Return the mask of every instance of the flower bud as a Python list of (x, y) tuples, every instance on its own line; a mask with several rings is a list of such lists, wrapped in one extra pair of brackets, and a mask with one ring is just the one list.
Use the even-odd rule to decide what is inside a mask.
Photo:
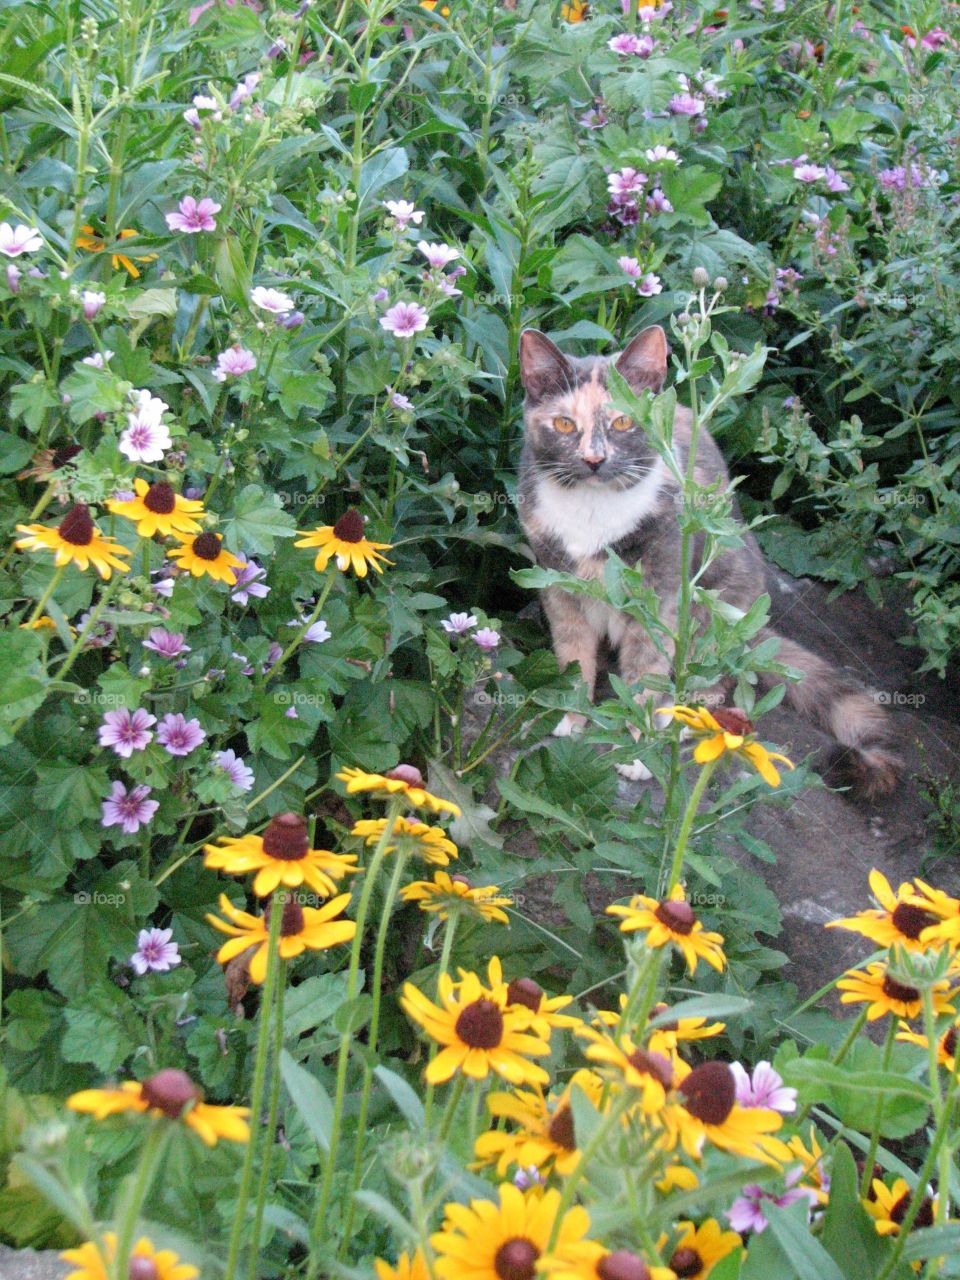
[(709, 273), (702, 267), (698, 267), (693, 270), (692, 277), (694, 286), (698, 288), (706, 287), (709, 282)]

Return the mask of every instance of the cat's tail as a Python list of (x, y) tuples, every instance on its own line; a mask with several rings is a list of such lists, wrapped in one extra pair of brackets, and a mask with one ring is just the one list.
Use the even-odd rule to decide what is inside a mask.
[[(780, 643), (776, 661), (805, 673), (802, 682), (787, 682), (785, 701), (801, 715), (831, 735), (837, 744), (831, 752), (824, 776), (829, 785), (848, 787), (858, 796), (872, 801), (895, 790), (903, 769), (903, 762), (889, 747), (892, 734), (890, 718), (879, 696), (871, 692), (859, 681), (808, 650), (767, 628), (760, 633), (763, 638), (776, 637)], [(761, 687), (767, 689), (781, 682), (775, 675), (760, 676)]]

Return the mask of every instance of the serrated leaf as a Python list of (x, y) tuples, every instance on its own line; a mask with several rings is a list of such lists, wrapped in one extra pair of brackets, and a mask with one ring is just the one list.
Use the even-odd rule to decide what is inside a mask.
[(277, 496), (266, 492), (258, 485), (252, 484), (247, 486), (237, 495), (232, 512), (224, 518), (221, 528), (226, 543), (231, 550), (254, 554), (268, 555), (273, 552), (276, 538), (292, 538), (296, 531), (296, 524), (292, 515), (284, 511)]

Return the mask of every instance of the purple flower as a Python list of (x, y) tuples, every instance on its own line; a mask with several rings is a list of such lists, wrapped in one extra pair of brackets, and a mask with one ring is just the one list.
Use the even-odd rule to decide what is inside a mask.
[(278, 315), (276, 318), (276, 324), (288, 330), (290, 330), (300, 327), (305, 321), (305, 315), (302, 311), (296, 310), (286, 315)]
[(371, 301), (376, 304), (388, 301), (389, 299), (389, 293), (387, 289), (383, 287), (379, 287), (371, 297)]
[(462, 612), (453, 613), (447, 618), (441, 620), (441, 627), (449, 634), (461, 636), (477, 625), (477, 619), (474, 615)]
[(123, 758), (130, 758), (133, 752), (145, 749), (154, 736), (148, 728), (156, 722), (156, 718), (144, 710), (138, 709), (132, 713), (126, 708), (105, 712), (103, 724), (98, 728), (99, 744), (104, 747), (111, 747), (117, 755)]
[(209, 118), (216, 122), (220, 122), (223, 118), (217, 100), (210, 96), (198, 95), (193, 98), (193, 106), (182, 113), (183, 119), (195, 129), (201, 129), (201, 118), (199, 112), (203, 111), (211, 113)]
[(663, 162), (667, 162), (675, 164), (679, 166), (682, 162), (676, 152), (663, 144), (659, 144), (646, 150), (645, 157), (650, 164), (658, 164)]
[(441, 269), (456, 259), (460, 256), (460, 251), (446, 244), (429, 243), (421, 239), (417, 245), (418, 250), (427, 260), (431, 268)]
[(767, 1060), (756, 1063), (751, 1078), (741, 1064), (736, 1062), (730, 1065), (736, 1081), (736, 1101), (744, 1108), (765, 1108), (788, 1114), (796, 1111), (797, 1089), (784, 1086), (782, 1078)]
[(452, 278), (442, 275), (435, 281), (442, 294), (448, 298), (452, 298), (462, 296), (462, 291), (457, 288), (452, 282)]
[(132, 461), (157, 462), (163, 458), (165, 450), (171, 447), (172, 442), (168, 428), (162, 421), (162, 415), (169, 407), (146, 389), (132, 392), (137, 408), (128, 414), (128, 426), (119, 439), (119, 450)]
[(396, 304), (381, 317), (379, 322), (382, 328), (400, 338), (411, 337), (426, 328), (429, 318), (429, 313), (419, 303), (400, 303)]
[(19, 293), (19, 288), (21, 277), (21, 271), (12, 263), (8, 263), (6, 269), (6, 277), (8, 287), (13, 294)]
[(674, 95), (667, 106), (670, 113), (675, 115), (698, 116), (703, 114), (706, 106), (705, 99), (685, 92)]
[(926, 49), (932, 51), (938, 50), (944, 45), (950, 43), (950, 36), (946, 31), (940, 28), (934, 28), (923, 36), (920, 41), (921, 46)]
[(638, 259), (630, 256), (625, 255), (618, 258), (617, 263), (620, 268), (633, 280), (639, 280), (642, 273), (642, 269)]
[(187, 196), (179, 203), (179, 211), (166, 214), (165, 219), (170, 230), (193, 234), (203, 231), (212, 231), (216, 229), (215, 213), (219, 212), (222, 206), (207, 196), (198, 201), (192, 196)]
[(588, 109), (582, 116), (578, 118), (578, 123), (583, 127), (589, 129), (599, 129), (604, 127), (608, 122), (608, 118), (606, 114), (604, 105), (601, 103), (596, 107)]
[(768, 1222), (763, 1212), (763, 1206), (772, 1204), (778, 1207), (786, 1207), (797, 1201), (807, 1199), (808, 1207), (817, 1202), (816, 1192), (811, 1188), (793, 1186), (802, 1174), (802, 1169), (794, 1169), (787, 1176), (785, 1180), (788, 1189), (779, 1197), (755, 1184), (743, 1185), (742, 1192), (725, 1214), (732, 1229), (741, 1233), (748, 1231), (759, 1233), (766, 1229)]
[(94, 319), (106, 301), (106, 295), (102, 292), (90, 290), (84, 290), (81, 296), (84, 317), (88, 320)]
[(166, 713), (156, 734), (158, 743), (164, 746), (169, 754), (182, 757), (188, 755), (205, 740), (206, 735), (196, 718), (187, 721), (182, 713)]
[(0, 223), (0, 253), (12, 258), (37, 250), (43, 245), (43, 240), (38, 230), (19, 223), (14, 229), (8, 222), (4, 221)]
[(674, 208), (664, 192), (659, 188), (654, 188), (646, 201), (646, 209), (648, 214), (652, 215), (659, 212), (672, 213)]
[(136, 834), (141, 826), (149, 823), (159, 807), (159, 802), (147, 799), (151, 791), (150, 787), (143, 785), (136, 785), (129, 793), (121, 781), (113, 781), (110, 796), (102, 802), (102, 814), (101, 825), (105, 828), (120, 824), (126, 834)]
[(833, 193), (838, 193), (849, 190), (849, 185), (833, 167), (829, 165), (825, 167), (824, 175), (826, 184), (829, 191)]
[(290, 706), (284, 713), (285, 718), (294, 719), (294, 720), (299, 719), (299, 716), (295, 706)]
[(174, 575), (171, 571), (171, 566), (165, 565), (151, 571), (151, 577), (157, 577), (157, 581), (151, 584), (151, 592), (167, 599), (172, 597), (174, 585)]
[[(308, 628), (302, 638), (306, 642), (320, 644), (330, 639), (332, 635), (323, 619), (319, 619)], [(308, 620), (309, 615), (303, 615), (298, 619), (292, 619), (285, 625), (296, 627), (303, 626)]]
[(408, 397), (397, 392), (393, 392), (390, 396), (390, 405), (395, 408), (401, 411), (412, 411), (415, 407)]
[(233, 570), (235, 584), (231, 591), (231, 599), (236, 603), (246, 607), (250, 597), (261, 599), (266, 597), (272, 588), (257, 580), (265, 576), (266, 570), (255, 561), (241, 554), (238, 558), (243, 559), (243, 564)]
[(275, 641), (269, 645), (263, 669), (265, 674), (278, 661), (283, 652), (283, 647)]
[(405, 229), (409, 222), (419, 226), (424, 216), (424, 212), (416, 209), (414, 204), (404, 200), (396, 201), (382, 201), (383, 206), (395, 221), (399, 230)]
[(607, 179), (609, 192), (614, 198), (623, 200), (640, 191), (648, 180), (648, 176), (632, 167), (628, 167), (610, 174)]
[(281, 291), (256, 285), (251, 291), (250, 299), (254, 305), (275, 315), (285, 315), (293, 310), (294, 306), (293, 299)]
[(647, 297), (659, 294), (662, 290), (662, 284), (659, 277), (653, 273), (647, 273), (637, 284), (637, 293), (642, 296)]
[[(116, 628), (109, 622), (101, 620), (94, 624), (93, 629), (87, 634), (83, 645), (84, 649), (97, 649), (109, 647), (116, 638)], [(92, 615), (92, 610), (87, 610), (79, 617), (76, 623), (78, 634), (83, 634)]]
[(176, 658), (185, 653), (191, 652), (191, 647), (184, 643), (184, 634), (169, 632), (162, 628), (155, 628), (150, 631), (148, 638), (143, 641), (143, 647), (151, 650), (166, 658)]
[(256, 359), (251, 351), (235, 344), (219, 354), (217, 367), (212, 376), (219, 382), (226, 381), (227, 376), (239, 376), (256, 368), (257, 364)]
[(526, 1168), (519, 1168), (516, 1172), (513, 1178), (513, 1184), (523, 1192), (534, 1186), (541, 1186), (545, 1184), (545, 1180), (536, 1165), (532, 1165)]
[(489, 651), (495, 649), (498, 645), (500, 641), (500, 634), (496, 631), (486, 627), (477, 630), (471, 637), (478, 647), (485, 651)]
[(164, 929), (150, 928), (139, 931), (137, 942), (137, 949), (131, 957), (129, 963), (138, 975), (145, 975), (148, 971), (159, 972), (166, 972), (181, 962), (178, 945), (171, 941), (172, 929)]
[(638, 36), (634, 34), (623, 33), (612, 38), (608, 42), (608, 48), (613, 52), (621, 56), (638, 56), (642, 58), (648, 58), (653, 52), (657, 44), (650, 35)]
[(793, 170), (793, 176), (795, 180), (808, 184), (818, 181), (826, 176), (826, 169), (818, 165), (811, 163), (804, 163), (795, 166)]
[(612, 216), (623, 226), (632, 226), (637, 224), (640, 219), (639, 205), (634, 200), (618, 198), (612, 199), (607, 208), (607, 212)]
[(254, 773), (232, 749), (219, 752), (214, 757), (216, 765), (225, 772), (234, 786), (243, 791), (249, 791), (254, 783)]
[(261, 77), (260, 73), (254, 72), (246, 74), (242, 81), (237, 84), (229, 100), (229, 106), (231, 110), (236, 110), (240, 104), (249, 98), (260, 83)]
[(92, 355), (82, 358), (81, 363), (90, 367), (100, 369), (104, 369), (108, 361), (113, 356), (114, 352), (109, 350), (104, 350), (106, 351), (93, 353)]

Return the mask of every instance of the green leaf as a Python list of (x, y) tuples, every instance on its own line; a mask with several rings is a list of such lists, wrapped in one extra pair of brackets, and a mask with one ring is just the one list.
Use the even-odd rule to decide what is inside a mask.
[(361, 993), (352, 999), (341, 1004), (338, 1008), (333, 1019), (336, 1030), (342, 1035), (353, 1035), (365, 1026), (371, 1017), (373, 1002), (372, 997), (367, 993)]
[(329, 1152), (333, 1120), (333, 1108), (330, 1098), (320, 1081), (308, 1071), (297, 1063), (287, 1050), (283, 1050), (280, 1059), (280, 1069), (283, 1082), (298, 1113), (317, 1144), (324, 1153)]
[(830, 1169), (830, 1195), (824, 1216), (822, 1239), (824, 1247), (843, 1269), (846, 1280), (873, 1280), (889, 1247), (877, 1233), (873, 1221), (862, 1207), (859, 1192), (859, 1177), (853, 1156), (847, 1144), (840, 1141), (835, 1148)]
[(29, 431), (35, 434), (41, 429), (48, 411), (59, 406), (60, 402), (59, 397), (41, 380), (15, 386), (10, 391), (9, 413), (15, 418), (21, 419)]
[(406, 1080), (386, 1067), (380, 1065), (374, 1068), (374, 1075), (384, 1086), (399, 1110), (415, 1132), (421, 1132), (424, 1121), (424, 1107), (418, 1095)]
[(705, 1017), (709, 1019), (727, 1018), (741, 1015), (753, 1006), (754, 1001), (742, 997), (718, 995), (692, 997), (672, 1006), (666, 1011), (649, 1021), (650, 1028), (666, 1025), (679, 1019)]
[(409, 161), (406, 151), (401, 148), (396, 147), (385, 149), (374, 156), (363, 165), (358, 186), (358, 211), (362, 213), (369, 204), (375, 194), (389, 184), (397, 181), (409, 169)]
[(273, 552), (276, 538), (292, 538), (296, 531), (296, 524), (292, 515), (283, 510), (279, 498), (274, 494), (267, 494), (258, 484), (247, 485), (237, 496), (232, 512), (224, 518), (221, 528), (227, 546), (233, 550), (241, 550), (248, 554), (268, 555)]
[(801, 1280), (845, 1280), (845, 1276), (828, 1252), (811, 1234), (806, 1221), (807, 1207), (803, 1202), (785, 1209), (772, 1204), (764, 1206), (764, 1213), (768, 1220), (769, 1226)]
[(485, 844), (498, 849), (503, 847), (503, 838), (491, 828), (490, 823), (496, 816), (495, 811), (488, 805), (474, 801), (473, 794), (467, 785), (454, 777), (451, 771), (436, 761), (431, 761), (428, 766), (429, 782), (434, 793), (453, 801), (461, 808), (461, 816), (450, 825), (451, 838), (460, 846), (471, 847), (478, 844)]
[(243, 248), (237, 236), (227, 232), (217, 243), (215, 251), (215, 267), (214, 274), (224, 296), (231, 301), (244, 308), (248, 308), (251, 283), (251, 278)]
[(61, 1051), (66, 1062), (91, 1063), (103, 1075), (115, 1074), (146, 1037), (128, 996), (111, 984), (102, 983), (87, 991), (65, 1009), (67, 1028), (61, 1042)]

